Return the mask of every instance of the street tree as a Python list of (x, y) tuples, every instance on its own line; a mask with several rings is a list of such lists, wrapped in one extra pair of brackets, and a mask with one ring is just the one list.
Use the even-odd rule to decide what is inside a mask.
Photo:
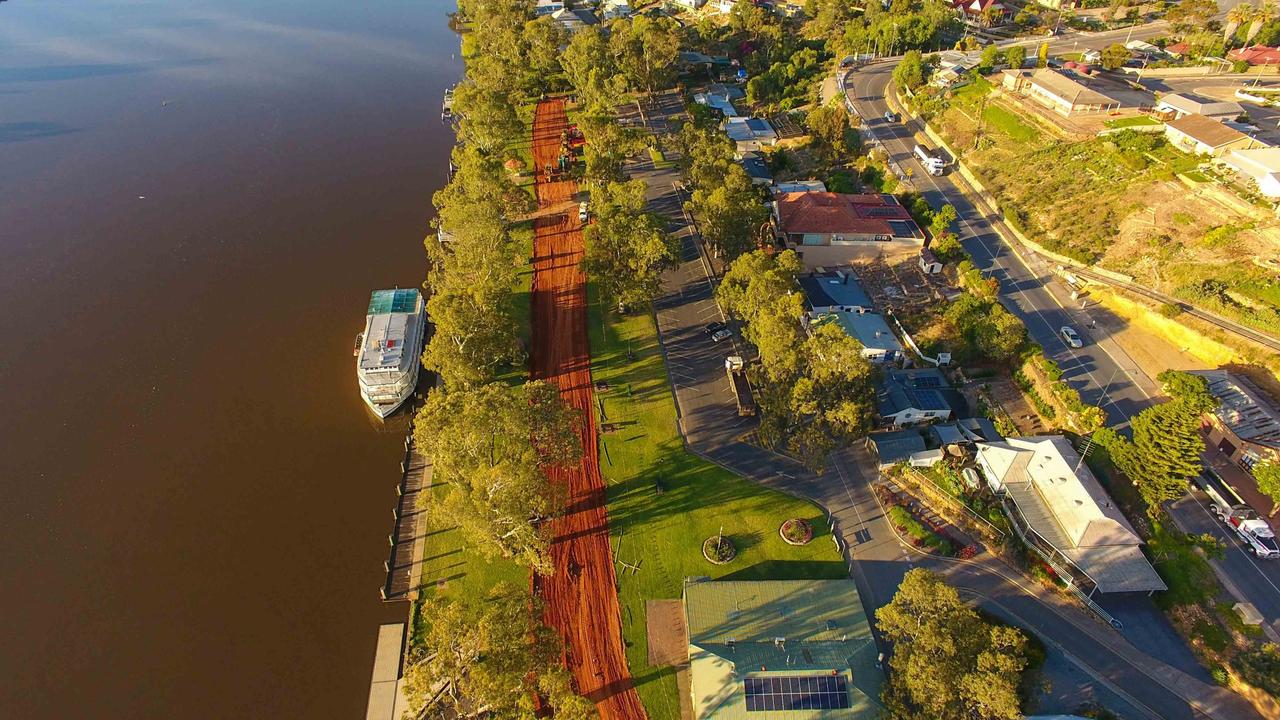
[(1272, 0), (1263, 0), (1260, 6), (1255, 9), (1252, 14), (1244, 43), (1246, 47), (1250, 45), (1257, 36), (1263, 27), (1268, 23), (1276, 19), (1278, 14), (1276, 6)]
[(978, 71), (984, 74), (990, 73), (996, 64), (1002, 56), (1000, 49), (995, 43), (991, 43), (983, 47), (979, 60)]
[(1247, 23), (1251, 22), (1254, 12), (1254, 6), (1246, 2), (1241, 2), (1231, 8), (1226, 15), (1226, 21), (1223, 27), (1223, 41), (1225, 45), (1229, 46), (1236, 33), (1238, 28)]
[(1268, 460), (1255, 463), (1251, 469), (1259, 490), (1272, 500), (1273, 506), (1268, 516), (1274, 516), (1280, 509), (1280, 462), (1273, 460)]
[(958, 212), (952, 204), (948, 203), (932, 215), (930, 223), (930, 232), (935, 238), (949, 232), (951, 226), (958, 218)]
[(1043, 42), (1038, 46), (1036, 68), (1044, 68), (1048, 66), (1049, 46), (1048, 42)]
[(1215, 0), (1182, 0), (1166, 12), (1165, 18), (1177, 33), (1184, 34), (1193, 30), (1206, 27), (1210, 19), (1219, 12), (1218, 6)]
[(584, 108), (592, 114), (612, 114), (625, 97), (627, 79), (618, 68), (604, 35), (598, 26), (588, 26), (573, 34), (564, 50), (560, 54), (560, 62), (568, 81), (575, 91)]
[(532, 76), (539, 79), (540, 89), (545, 90), (552, 86), (552, 79), (557, 77), (561, 70), (560, 48), (570, 41), (570, 34), (564, 26), (547, 14), (525, 23), (521, 36), (524, 69)]
[(1024, 46), (1018, 45), (1007, 48), (1005, 55), (1005, 60), (1010, 69), (1016, 70), (1021, 68), (1025, 62), (1027, 54)]
[(1130, 52), (1123, 44), (1117, 43), (1113, 43), (1105, 48), (1101, 54), (1101, 63), (1106, 70), (1115, 70), (1123, 66), (1130, 58)]
[(433, 460), (433, 480), (446, 486), (443, 496), (423, 497), (424, 510), (435, 527), (456, 527), (485, 556), (509, 558), (544, 575), (553, 571), (549, 555), (550, 527), (545, 521), (562, 511), (565, 498), (563, 487), (547, 478), (547, 470), (571, 466), (580, 460), (582, 449), (576, 429), (582, 418), (563, 403), (555, 386), (542, 382), (531, 382), (514, 387), (501, 383), (431, 393), (414, 419), (414, 439), (420, 449)]
[(1206, 413), (1216, 408), (1220, 402), (1211, 394), (1207, 379), (1201, 375), (1170, 369), (1157, 374), (1157, 381), (1161, 383), (1163, 389), (1170, 397), (1183, 403), (1189, 411), (1197, 415)]
[(908, 571), (890, 603), (876, 611), (877, 627), (893, 645), (890, 679), (883, 695), (892, 717), (940, 720), (1015, 720), (1022, 717), (1018, 687), (1030, 661), (1026, 635), (1014, 628), (985, 621), (961, 599), (957, 591), (935, 574), (921, 567)]
[[(561, 665), (561, 642), (555, 631), (540, 622), (541, 601), (524, 589), (509, 583), (498, 583), (481, 597), (446, 600), (432, 596), (423, 601), (418, 615), (423, 629), (420, 645), (411, 653), (404, 675), (404, 691), (413, 717), (422, 717), (433, 710), (433, 717), (470, 715), (476, 708), (485, 707), (489, 717), (506, 720), (533, 720), (539, 716), (536, 697), (542, 697), (560, 719), (581, 720), (595, 716), (593, 703), (573, 693), (568, 671)], [(441, 695), (434, 706), (427, 706), (439, 691)]]
[(666, 224), (659, 216), (646, 211), (646, 184), (639, 179), (621, 183), (614, 182), (594, 187), (590, 196), (594, 221), (583, 230), (585, 246), (584, 268), (588, 275), (599, 283), (607, 300), (626, 306), (646, 306), (660, 293), (662, 272), (673, 266), (678, 258), (679, 243), (666, 232)]
[[(786, 295), (799, 295), (799, 285), (796, 279), (803, 270), (803, 264), (796, 253), (790, 250), (774, 254), (759, 249), (742, 255), (731, 263), (716, 290), (717, 301), (729, 314), (742, 320), (750, 325), (763, 313), (774, 308), (778, 299)], [(748, 339), (754, 341), (748, 328)], [(798, 326), (799, 315), (795, 319)]]
[(893, 71), (892, 76), (895, 83), (904, 89), (913, 91), (924, 84), (927, 70), (921, 52), (917, 50), (911, 50), (906, 53)]
[(725, 170), (722, 183), (717, 186), (695, 188), (688, 206), (699, 220), (699, 228), (703, 238), (714, 250), (718, 256), (730, 261), (757, 245), (766, 231), (765, 226), (769, 213), (746, 171), (739, 164), (731, 164)]

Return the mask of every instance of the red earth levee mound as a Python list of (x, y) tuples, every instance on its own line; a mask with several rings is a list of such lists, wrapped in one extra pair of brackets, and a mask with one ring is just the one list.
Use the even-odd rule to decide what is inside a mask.
[[(582, 412), (581, 439), (584, 451), (580, 466), (550, 473), (551, 479), (568, 487), (569, 501), (565, 515), (553, 522), (554, 538), (551, 550), (555, 575), (537, 580), (536, 587), (546, 602), (545, 621), (559, 632), (566, 646), (566, 664), (575, 679), (578, 691), (593, 701), (604, 720), (641, 720), (647, 717), (634, 686), (626, 663), (605, 503), (605, 491), (598, 464), (596, 427), (594, 422), (587, 323), (586, 279), (580, 268), (584, 244), (575, 205), (569, 212), (536, 217), (533, 264), (531, 376), (557, 384), (566, 403)], [(563, 100), (544, 100), (537, 105), (533, 128), (533, 148), (538, 206), (565, 206), (577, 189), (573, 180), (547, 176), (546, 167), (557, 165), (563, 131), (568, 127)]]

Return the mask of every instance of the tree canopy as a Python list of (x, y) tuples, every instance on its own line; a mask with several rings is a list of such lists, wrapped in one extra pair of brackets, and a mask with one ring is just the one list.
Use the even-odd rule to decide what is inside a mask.
[(964, 603), (956, 590), (928, 570), (919, 567), (908, 571), (891, 602), (876, 612), (877, 626), (893, 647), (890, 679), (883, 696), (892, 717), (913, 720), (1016, 720), (1022, 717), (1018, 688), (1032, 655), (1025, 635), (1017, 629), (984, 621), (973, 608)]
[(606, 298), (624, 305), (647, 306), (661, 291), (661, 272), (674, 265), (678, 257), (679, 243), (667, 233), (664, 219), (646, 210), (646, 184), (638, 179), (622, 183), (612, 182), (592, 189), (590, 206), (595, 220), (584, 229), (585, 252), (584, 267), (587, 273), (600, 284)]
[(569, 466), (579, 461), (582, 450), (575, 428), (580, 418), (560, 400), (557, 388), (544, 382), (530, 382), (518, 387), (495, 383), (474, 388), (432, 392), (414, 420), (414, 438), (420, 449), (432, 459), (434, 480), (448, 485), (443, 497), (433, 497), (424, 507), (436, 527), (458, 527), (486, 555), (509, 557), (543, 574), (550, 573), (548, 526), (542, 522), (563, 509), (563, 489), (546, 478), (546, 469)]
[(444, 688), (436, 707), (444, 717), (446, 707), (462, 717), (479, 707), (486, 707), (494, 720), (533, 720), (538, 717), (535, 696), (543, 697), (561, 720), (585, 720), (597, 716), (593, 703), (573, 693), (570, 678), (561, 661), (561, 644), (557, 634), (538, 620), (542, 608), (537, 597), (531, 597), (525, 589), (501, 582), (482, 597), (455, 602), (428, 597), (418, 612), (423, 629), (420, 646), (430, 650), (414, 652), (404, 673), (404, 689), (409, 705), (419, 717), (437, 690)]

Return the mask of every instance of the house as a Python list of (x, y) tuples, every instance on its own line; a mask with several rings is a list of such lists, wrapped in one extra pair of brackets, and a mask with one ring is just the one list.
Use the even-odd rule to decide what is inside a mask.
[(1268, 147), (1243, 150), (1232, 150), (1221, 157), (1220, 162), (1236, 172), (1240, 177), (1253, 182), (1263, 196), (1273, 199), (1280, 199), (1280, 148), (1272, 148)]
[(629, 0), (607, 0), (601, 5), (600, 12), (601, 18), (606, 21), (629, 17), (633, 11)]
[(1189, 94), (1168, 94), (1161, 97), (1155, 107), (1155, 112), (1162, 114), (1168, 119), (1180, 119), (1190, 115), (1199, 115), (1220, 121), (1233, 119), (1241, 115), (1244, 111), (1241, 105), (1233, 101), (1218, 101), (1212, 100), (1188, 93)]
[(561, 0), (538, 0), (535, 5), (534, 12), (535, 16), (549, 15), (565, 9), (565, 3)]
[(931, 76), (929, 82), (930, 86), (945, 90), (952, 88), (960, 84), (965, 78), (966, 71), (958, 67), (952, 67), (939, 70)]
[(1252, 47), (1233, 49), (1227, 53), (1227, 59), (1234, 62), (1245, 61), (1251, 66), (1268, 65), (1280, 65), (1280, 48), (1264, 46), (1252, 46)]
[(871, 300), (860, 285), (856, 276), (850, 267), (819, 272), (813, 272), (799, 278), (798, 282), (804, 295), (809, 311), (820, 314), (834, 311), (853, 312), (870, 312), (874, 309)]
[(1101, 64), (1102, 55), (1101, 51), (1094, 49), (1087, 49), (1081, 55), (1081, 61), (1090, 64)]
[(877, 459), (879, 470), (884, 470), (899, 464), (911, 462), (912, 457), (922, 453), (927, 452), (925, 439), (917, 429), (903, 429), (890, 431), (872, 433), (867, 436), (868, 449), (873, 451)]
[(852, 312), (841, 310), (834, 310), (823, 313), (807, 312), (802, 321), (810, 332), (823, 324), (834, 322), (840, 325), (848, 335), (858, 340), (862, 347), (862, 356), (874, 363), (887, 364), (904, 355), (903, 348), (883, 317), (879, 314), (867, 312)]
[(960, 393), (951, 387), (944, 373), (936, 368), (892, 370), (887, 371), (876, 389), (876, 411), (884, 424), (899, 427), (949, 419), (967, 413), (967, 404)]
[(739, 0), (712, 0), (711, 5), (716, 12), (723, 14), (730, 14)]
[(1190, 51), (1190, 47), (1188, 43), (1184, 42), (1179, 42), (1173, 44), (1167, 45), (1163, 50), (1164, 53), (1175, 59), (1180, 59), (1188, 55)]
[(878, 701), (884, 673), (877, 666), (879, 652), (855, 584), (848, 578), (835, 580), (704, 581), (685, 583), (683, 601), (687, 638), (689, 689), (694, 720), (735, 720), (756, 717), (790, 717), (817, 720), (873, 720), (883, 711)]
[(821, 180), (809, 179), (810, 180), (789, 181), (779, 182), (775, 184), (774, 191), (775, 197), (787, 193), (822, 192), (828, 191), (825, 185)]
[(585, 27), (599, 25), (599, 19), (591, 10), (584, 8), (580, 9), (561, 9), (551, 14), (552, 17), (571, 33), (575, 32)]
[(806, 192), (779, 194), (772, 204), (774, 222), (781, 241), (798, 252), (808, 267), (843, 265), (857, 258), (873, 258), (880, 255), (914, 255), (923, 247), (924, 234), (907, 211), (894, 196), (887, 194), (846, 194), (827, 192)]
[(922, 272), (927, 275), (941, 273), (943, 269), (943, 264), (936, 256), (930, 248), (926, 247), (921, 249), (918, 264)]
[(1245, 376), (1222, 370), (1191, 371), (1205, 378), (1209, 384), (1209, 392), (1220, 401), (1219, 407), (1208, 415), (1206, 423), (1207, 440), (1233, 461), (1247, 469), (1264, 460), (1280, 462), (1280, 408), (1275, 401)]
[(707, 0), (672, 0), (673, 3), (678, 6), (690, 10), (696, 10), (705, 5)]
[(1077, 115), (1109, 112), (1120, 108), (1120, 101), (1089, 88), (1077, 80), (1060, 71), (1049, 68), (1042, 68), (1034, 70), (1003, 70), (1002, 86), (1011, 91), (1021, 93), (1063, 116), (1069, 117)]
[(1201, 115), (1189, 115), (1166, 123), (1164, 135), (1171, 144), (1188, 153), (1218, 157), (1232, 150), (1244, 150), (1265, 147), (1265, 144), (1217, 121)]
[(1141, 540), (1064, 435), (1048, 435), (977, 444), (976, 461), (992, 491), (999, 496), (1015, 530), (1026, 543), (1058, 573), (1058, 577), (1090, 597), (1095, 593), (1129, 593), (1161, 591), (1168, 589), (1141, 551)]
[(1132, 53), (1142, 58), (1151, 59), (1159, 58), (1162, 54), (1161, 49), (1153, 44), (1140, 40), (1132, 40), (1125, 43), (1124, 47)]
[(938, 54), (938, 67), (943, 70), (955, 68), (961, 71), (968, 71), (974, 69), (981, 63), (981, 59), (979, 55), (975, 53), (969, 53), (956, 50), (946, 50)]
[(742, 166), (751, 180), (753, 184), (768, 186), (772, 184), (773, 178), (771, 173), (765, 160), (761, 154), (756, 152), (748, 152), (743, 154), (738, 160), (738, 164)]
[(1070, 9), (1076, 9), (1079, 5), (1081, 0), (1037, 0), (1038, 4), (1043, 7), (1055, 10)]
[(768, 120), (761, 118), (730, 117), (721, 122), (721, 128), (735, 144), (738, 152), (757, 151), (767, 147), (771, 147), (777, 143), (777, 134)]
[(780, 0), (772, 4), (773, 12), (784, 17), (791, 18), (801, 17), (804, 13), (804, 4), (795, 0)]
[(976, 24), (986, 27), (1002, 25), (1008, 22), (1012, 14), (1012, 10), (998, 0), (952, 0), (952, 7), (961, 13), (965, 22), (969, 24)]

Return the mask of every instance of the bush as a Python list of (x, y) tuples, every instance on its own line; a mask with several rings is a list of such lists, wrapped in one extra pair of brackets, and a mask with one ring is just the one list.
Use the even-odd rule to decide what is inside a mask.
[(939, 554), (945, 556), (951, 556), (953, 552), (951, 543), (947, 540), (938, 536), (904, 508), (898, 505), (890, 506), (888, 512), (891, 523), (901, 532), (914, 539), (916, 547), (925, 547), (933, 549)]
[(1163, 316), (1169, 318), (1174, 318), (1182, 314), (1183, 310), (1181, 306), (1174, 303), (1162, 303), (1159, 308), (1159, 313)]
[(1280, 646), (1272, 643), (1268, 643), (1260, 647), (1237, 655), (1232, 661), (1232, 666), (1244, 681), (1269, 693), (1274, 696), (1280, 696)]
[(798, 518), (793, 518), (785, 521), (782, 525), (780, 529), (781, 534), (785, 540), (793, 544), (801, 545), (806, 544), (813, 538), (813, 526), (806, 520)]

